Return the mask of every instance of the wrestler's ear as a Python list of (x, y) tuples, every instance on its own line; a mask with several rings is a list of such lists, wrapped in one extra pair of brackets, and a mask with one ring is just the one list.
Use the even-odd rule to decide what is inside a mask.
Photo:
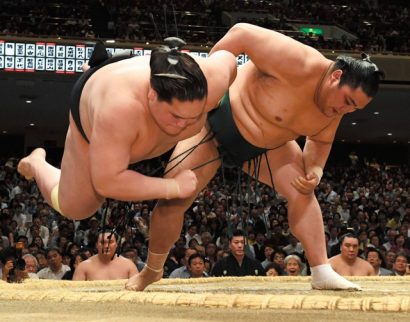
[(156, 91), (154, 89), (150, 88), (148, 94), (148, 100), (152, 102), (157, 100), (158, 95)]
[(331, 80), (333, 81), (335, 81), (339, 82), (343, 73), (343, 71), (339, 69), (336, 70), (331, 73)]

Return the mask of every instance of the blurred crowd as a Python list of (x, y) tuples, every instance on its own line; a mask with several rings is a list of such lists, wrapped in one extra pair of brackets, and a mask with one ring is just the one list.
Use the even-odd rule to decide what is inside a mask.
[[(129, 0), (125, 1), (113, 0), (74, 1), (58, 0), (5, 0), (0, 3), (0, 34), (32, 36), (84, 38), (112, 38), (136, 42), (160, 41), (167, 36), (178, 36), (190, 43), (211, 45), (218, 41), (235, 22), (248, 22), (288, 34), (309, 45), (321, 49), (356, 50), (360, 51), (406, 53), (410, 52), (409, 21), (409, 2), (404, 0), (328, 1), (318, 0), (314, 1), (286, 0), (267, 1), (243, 0), (190, 0), (176, 1), (154, 0)], [(344, 36), (339, 39), (300, 33), (293, 27), (292, 23), (317, 24), (326, 24), (335, 25), (356, 36), (357, 40), (350, 40)]]
[[(221, 270), (219, 262), (226, 261), (243, 247), (252, 269), (252, 275), (309, 275), (309, 266), (305, 259), (302, 246), (290, 231), (287, 216), (287, 202), (272, 189), (259, 183), (243, 174), (238, 182), (238, 169), (224, 169), (208, 184), (185, 214), (184, 227), (180, 237), (169, 254), (164, 271), (164, 277), (191, 277), (229, 275), (229, 269)], [(102, 228), (115, 230), (115, 249), (118, 254), (132, 261), (140, 271), (143, 267), (147, 256), (150, 218), (155, 201), (130, 203), (108, 200), (91, 218), (80, 221), (73, 221), (58, 214), (43, 201), (35, 182), (23, 179), (16, 171), (17, 159), (1, 160), (0, 173), (0, 244), (1, 270), (3, 280), (13, 281), (28, 277), (39, 278), (71, 279), (78, 265), (92, 256), (101, 253), (97, 241)], [(376, 271), (381, 268), (389, 270), (389, 275), (402, 275), (410, 273), (408, 269), (410, 250), (410, 165), (387, 165), (375, 162), (361, 162), (356, 158), (352, 158), (349, 166), (328, 166), (316, 193), (323, 214), (329, 258), (343, 252), (341, 240), (346, 233), (356, 236), (358, 241), (356, 255), (370, 262)], [(135, 169), (143, 173), (150, 173), (164, 162), (157, 160), (139, 164)], [(246, 244), (240, 245), (235, 238), (242, 235), (246, 236)], [(370, 255), (371, 251), (377, 251), (377, 260)], [(238, 271), (232, 275), (250, 275)]]

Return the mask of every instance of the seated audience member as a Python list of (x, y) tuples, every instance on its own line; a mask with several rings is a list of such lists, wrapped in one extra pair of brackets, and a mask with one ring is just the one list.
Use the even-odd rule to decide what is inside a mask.
[(265, 269), (265, 272), (267, 276), (281, 276), (283, 275), (283, 271), (279, 265), (275, 263), (271, 263), (267, 265)]
[(396, 253), (392, 251), (387, 251), (385, 257), (386, 265), (385, 265), (387, 269), (392, 270), (393, 270), (393, 265), (396, 257)]
[(385, 266), (384, 261), (380, 252), (380, 251), (375, 248), (368, 248), (367, 253), (367, 260), (373, 267), (377, 276), (389, 276), (394, 275), (392, 271), (385, 268), (383, 267)]
[(301, 244), (296, 238), (296, 237), (291, 234), (289, 234), (288, 238), (289, 242), (290, 243), (281, 249), (288, 255), (290, 255), (296, 253), (303, 253), (303, 248)]
[(410, 254), (410, 250), (406, 248), (405, 249), (405, 244), (406, 238), (403, 234), (399, 234), (395, 236), (394, 240), (394, 244), (390, 249), (390, 251), (394, 252), (397, 254), (403, 254), (407, 256), (409, 256)]
[(286, 254), (284, 251), (277, 249), (279, 250), (275, 250), (271, 256), (271, 261), (274, 263), (278, 264), (281, 269), (284, 270), (285, 267), (284, 260), (286, 256)]
[(125, 248), (121, 255), (131, 260), (137, 267), (138, 271), (141, 271), (145, 265), (144, 263), (138, 255), (138, 250), (135, 248)]
[(117, 240), (118, 236), (109, 232), (100, 232), (98, 237), (97, 246), (97, 254), (80, 263), (76, 269), (73, 276), (73, 280), (105, 280), (126, 279), (138, 273), (136, 265), (129, 259), (122, 256), (116, 256), (117, 244)]
[(205, 270), (205, 260), (204, 256), (198, 253), (194, 253), (189, 257), (188, 262), (188, 267), (190, 274), (190, 278), (195, 278), (208, 277), (208, 275)]
[(39, 250), (35, 255), (36, 258), (38, 263), (38, 271), (40, 271), (42, 269), (47, 267), (48, 266), (47, 259), (45, 251)]
[(338, 274), (346, 276), (369, 276), (376, 275), (374, 268), (366, 261), (358, 257), (359, 245), (359, 240), (357, 236), (351, 233), (347, 233), (341, 237), (340, 254), (330, 258), (329, 261), (332, 267)]
[(303, 268), (303, 265), (301, 260), (299, 256), (295, 255), (288, 255), (284, 260), (285, 267), (285, 271), (286, 275), (291, 276), (300, 276), (302, 272)]
[(38, 262), (35, 256), (31, 254), (27, 254), (22, 257), (24, 259), (25, 263), (25, 268), (28, 274), (28, 277), (31, 279), (37, 279), (39, 278), (37, 274), (39, 266)]
[(191, 276), (189, 269), (189, 264), (188, 262), (191, 255), (196, 254), (198, 253), (196, 249), (194, 248), (187, 248), (185, 251), (184, 257), (182, 261), (183, 266), (180, 267), (171, 272), (169, 278), (190, 278)]
[(265, 242), (264, 248), (264, 252), (265, 258), (261, 263), (262, 267), (266, 270), (266, 267), (270, 264), (272, 263), (271, 258), (272, 254), (274, 251), (274, 247), (272, 244), (268, 243)]
[(229, 247), (232, 253), (228, 256), (223, 258), (214, 264), (211, 274), (213, 276), (266, 276), (265, 271), (259, 261), (256, 260), (249, 257), (245, 254), (245, 236), (243, 230), (235, 230), (232, 236), (229, 240)]
[(52, 248), (48, 249), (46, 255), (48, 266), (40, 270), (37, 274), (40, 279), (48, 279), (61, 280), (65, 273), (70, 270), (70, 267), (62, 263), (62, 257), (60, 252), (58, 248)]
[(79, 254), (71, 256), (70, 262), (69, 263), (70, 271), (67, 271), (64, 275), (62, 279), (63, 280), (72, 280), (73, 278), (74, 273), (79, 264), (83, 261), (87, 260), (89, 258), (83, 253), (79, 253)]
[(404, 254), (398, 254), (395, 259), (393, 265), (393, 271), (396, 276), (399, 276), (410, 275), (409, 261), (408, 257)]

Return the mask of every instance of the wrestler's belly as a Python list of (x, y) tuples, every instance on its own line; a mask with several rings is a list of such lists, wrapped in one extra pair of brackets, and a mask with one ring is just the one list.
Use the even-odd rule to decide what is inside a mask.
[[(238, 129), (246, 141), (256, 146), (269, 149), (273, 149), (284, 144), (289, 141), (296, 139), (299, 135), (288, 129), (269, 122), (261, 118), (259, 119), (252, 118), (246, 113), (237, 113), (233, 112), (233, 117)], [(241, 110), (244, 110), (243, 106)]]

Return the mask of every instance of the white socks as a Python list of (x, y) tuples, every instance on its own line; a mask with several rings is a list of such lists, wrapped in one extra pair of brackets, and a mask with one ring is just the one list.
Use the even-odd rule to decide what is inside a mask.
[(324, 264), (312, 267), (311, 268), (311, 279), (312, 277), (311, 284), (313, 289), (326, 290), (350, 290), (361, 291), (362, 289), (361, 287), (349, 281), (334, 271), (330, 264)]

